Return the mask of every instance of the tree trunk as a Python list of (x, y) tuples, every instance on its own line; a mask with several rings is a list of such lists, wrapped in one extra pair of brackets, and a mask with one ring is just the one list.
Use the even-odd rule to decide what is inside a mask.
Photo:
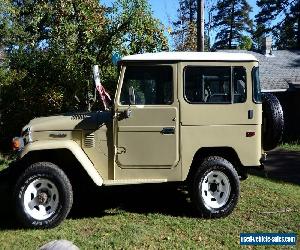
[(232, 49), (233, 32), (234, 23), (234, 19), (235, 5), (235, 1), (232, 1), (231, 16), (230, 27), (229, 42), (229, 49)]
[(193, 16), (194, 12), (193, 14), (192, 4), (192, 0), (189, 0), (189, 20), (191, 24), (193, 21)]

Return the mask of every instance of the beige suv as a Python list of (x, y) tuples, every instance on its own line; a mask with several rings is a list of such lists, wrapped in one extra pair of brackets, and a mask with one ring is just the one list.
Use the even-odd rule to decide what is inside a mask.
[(124, 57), (120, 62), (120, 75), (113, 108), (109, 111), (69, 114), (34, 119), (22, 129), (22, 135), (19, 139), (20, 155), (16, 163), (21, 171), (15, 187), (15, 201), (18, 218), (26, 227), (45, 228), (57, 226), (68, 214), (73, 204), (73, 189), (83, 189), (80, 178), (88, 177), (96, 186), (104, 186), (172, 182), (180, 182), (188, 185), (192, 201), (200, 215), (206, 217), (222, 217), (231, 213), (238, 202), (240, 190), (239, 178), (244, 177), (247, 168), (261, 165), (260, 160), (262, 156), (262, 108), (257, 59), (253, 55), (234, 53), (190, 53), (165, 52), (159, 53), (135, 55)]

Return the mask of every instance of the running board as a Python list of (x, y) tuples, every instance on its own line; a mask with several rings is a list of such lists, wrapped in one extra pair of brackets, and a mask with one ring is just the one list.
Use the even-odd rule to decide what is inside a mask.
[(105, 180), (103, 183), (104, 186), (108, 186), (125, 185), (130, 185), (141, 184), (162, 183), (167, 182), (167, 179), (125, 179), (123, 180)]

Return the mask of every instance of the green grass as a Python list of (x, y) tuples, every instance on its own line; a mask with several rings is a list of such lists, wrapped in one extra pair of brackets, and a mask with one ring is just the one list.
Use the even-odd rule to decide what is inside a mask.
[(10, 156), (4, 156), (0, 154), (0, 171), (1, 171), (7, 167), (8, 167), (8, 165), (10, 162), (12, 157)]
[(296, 142), (287, 143), (283, 143), (278, 147), (281, 149), (288, 151), (300, 151), (300, 141), (294, 141)]
[[(91, 217), (87, 214), (86, 218), (76, 219), (68, 219), (57, 228), (48, 230), (27, 230), (1, 229), (0, 234), (0, 249), (35, 249), (52, 240), (59, 239), (66, 239), (73, 242), (82, 249), (200, 249), (239, 249), (239, 233), (244, 232), (296, 232), (300, 238), (300, 186), (284, 183), (280, 183), (251, 175), (248, 180), (241, 183), (241, 197), (238, 205), (233, 214), (226, 218), (214, 220), (206, 220), (190, 216), (173, 216), (167, 213), (148, 210), (148, 213), (129, 211), (118, 207), (107, 209), (103, 216)], [(279, 247), (268, 248), (261, 247), (257, 249), (284, 249)], [(99, 197), (94, 198), (101, 203), (107, 202)], [(168, 211), (172, 211), (173, 207), (168, 207)], [(136, 207), (140, 201), (135, 201)], [(254, 249), (245, 247), (242, 249)], [(172, 205), (176, 211), (176, 206)]]

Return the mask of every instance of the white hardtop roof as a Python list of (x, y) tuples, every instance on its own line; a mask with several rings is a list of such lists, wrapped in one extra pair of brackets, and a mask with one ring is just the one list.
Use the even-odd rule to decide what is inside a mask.
[(123, 57), (121, 61), (258, 61), (256, 57), (250, 54), (244, 53), (239, 53), (217, 52), (159, 52), (157, 53), (150, 53), (131, 55)]

